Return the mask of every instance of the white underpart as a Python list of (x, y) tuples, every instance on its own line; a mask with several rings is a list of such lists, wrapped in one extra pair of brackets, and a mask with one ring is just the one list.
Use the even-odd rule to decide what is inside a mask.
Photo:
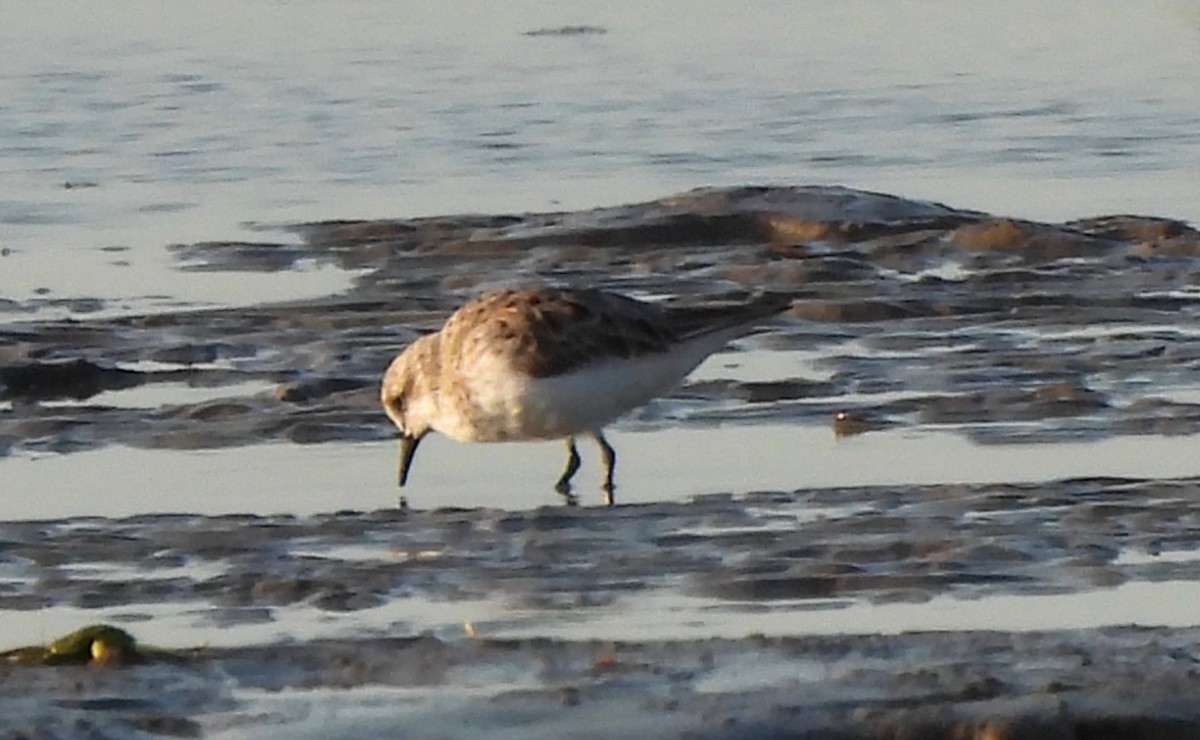
[(477, 418), (474, 424), (449, 423), (439, 426), (439, 431), (461, 441), (495, 441), (529, 439), (556, 439), (599, 430), (623, 414), (672, 389), (710, 354), (740, 332), (728, 331), (694, 338), (677, 346), (672, 352), (637, 357), (608, 359), (576, 369), (563, 375), (541, 378), (530, 378), (489, 363), (482, 358), (474, 369), (473, 377), (489, 379), (487, 383), (476, 385), (474, 399), (484, 419)]

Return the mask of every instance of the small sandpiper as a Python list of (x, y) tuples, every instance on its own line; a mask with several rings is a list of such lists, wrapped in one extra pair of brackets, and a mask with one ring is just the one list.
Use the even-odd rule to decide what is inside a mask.
[(540, 287), (495, 291), (478, 296), (458, 309), (438, 332), (417, 339), (392, 361), (382, 381), (381, 398), (385, 411), (402, 433), (398, 485), (405, 485), (418, 444), (432, 429), (464, 443), (565, 439), (569, 459), (554, 489), (574, 503), (570, 482), (580, 466), (575, 437), (586, 434), (598, 443), (605, 468), (602, 487), (607, 505), (613, 503), (615, 454), (602, 429), (621, 415), (670, 390), (707, 357), (732, 339), (749, 332), (755, 323), (786, 310), (791, 299), (779, 294), (764, 294), (747, 303), (731, 306), (667, 307), (600, 290)]

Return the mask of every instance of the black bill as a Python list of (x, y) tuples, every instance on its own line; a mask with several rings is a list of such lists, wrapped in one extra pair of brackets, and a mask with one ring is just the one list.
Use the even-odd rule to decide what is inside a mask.
[(401, 437), (400, 448), (399, 475), (398, 481), (400, 487), (405, 486), (412, 461), (423, 436), (406, 436)]

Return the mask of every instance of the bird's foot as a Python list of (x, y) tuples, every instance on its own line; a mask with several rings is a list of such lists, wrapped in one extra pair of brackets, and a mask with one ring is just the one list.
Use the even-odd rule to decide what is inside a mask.
[(578, 506), (578, 497), (573, 493), (571, 483), (565, 480), (561, 480), (556, 483), (554, 488), (557, 493), (563, 497), (565, 506)]

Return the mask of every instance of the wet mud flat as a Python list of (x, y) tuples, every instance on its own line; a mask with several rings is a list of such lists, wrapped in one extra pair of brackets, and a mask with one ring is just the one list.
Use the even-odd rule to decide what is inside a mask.
[(296, 517), (152, 515), (0, 524), (5, 577), (0, 605), (10, 626), (19, 612), (50, 625), (81, 619), (118, 624), (145, 642), (172, 650), (182, 659), (121, 667), (0, 667), (0, 708), (11, 736), (239, 736), (348, 737), (380, 731), (414, 736), (611, 737), (614, 733), (713, 738), (774, 737), (1193, 737), (1200, 728), (1200, 642), (1200, 598), (1200, 480), (1080, 479), (1049, 484), (891, 487), (707, 496), (684, 502), (601, 508), (385, 510)]
[(483, 289), (535, 280), (615, 289), (643, 297), (702, 303), (737, 300), (764, 289), (792, 295), (792, 309), (742, 348), (772, 352), (777, 360), (768, 376), (717, 375), (689, 383), (636, 418), (690, 423), (778, 421), (824, 425), (839, 410), (850, 410), (873, 425), (952, 426), (982, 441), (1047, 441), (1122, 434), (1191, 434), (1200, 430), (1199, 231), (1180, 221), (1140, 216), (1101, 216), (1060, 224), (1036, 223), (844, 188), (783, 187), (701, 190), (646, 203), (581, 212), (316, 223), (296, 226), (297, 243), (208, 243), (173, 246), (184, 270), (285, 271), (302, 264), (334, 264), (357, 275), (346, 292), (322, 299), (238, 308), (218, 308), (88, 320), (38, 320), (46, 301), (6, 302), (0, 333), (0, 452), (39, 451), (67, 452), (111, 444), (193, 450), (274, 440), (314, 443), (385, 438), (393, 434), (378, 412), (377, 383), (389, 360), (419, 333), (436, 329), (452, 309)]
[(320, 641), (297, 645), (199, 651), (192, 666), (135, 666), (107, 672), (86, 668), (23, 668), (21, 680), (9, 676), (1, 702), (9, 737), (248, 737), (347, 738), (368, 736), (546, 738), (606, 738), (616, 736), (711, 738), (1188, 738), (1196, 736), (1195, 669), (1190, 649), (1200, 635), (1194, 630), (1164, 632), (1129, 628), (1065, 633), (935, 633), (895, 636), (717, 639), (662, 642), (565, 642), (543, 639), (449, 642), (431, 637)]
[[(186, 664), (0, 669), (0, 715), (10, 736), (260, 736), (266, 728), (290, 736), (497, 736), (886, 737), (1196, 737), (1197, 635), (1200, 624), (1200, 480), (1179, 477), (1093, 478), (1026, 483), (1014, 482), (732, 491), (616, 507), (343, 511), (314, 516), (143, 514), (126, 518), (38, 518), (0, 523), (0, 616), (15, 647), (98, 621), (121, 625), (146, 643), (188, 652)], [(792, 425), (847, 436), (948, 429), (985, 446), (1190, 436), (1200, 429), (1199, 233), (1173, 219), (1115, 214), (1050, 225), (836, 187), (705, 189), (641, 204), (581, 212), (300, 224), (295, 243), (207, 243), (174, 247), (184, 269), (282, 271), (316, 260), (357, 274), (347, 292), (322, 299), (242, 308), (198, 308), (151, 315), (42, 320), (40, 300), (0, 305), (0, 456), (71, 453), (113, 445), (170, 450), (215, 449), (282, 440), (307, 445), (387, 439), (394, 433), (377, 406), (377, 379), (391, 357), (474, 292), (531, 279), (618, 289), (638, 296), (699, 303), (740, 300), (763, 289), (790, 294), (791, 310), (713, 361), (679, 390), (621, 423), (624, 428)], [(736, 456), (756, 466), (772, 463), (748, 448)], [(96, 480), (98, 490), (137, 482)]]

